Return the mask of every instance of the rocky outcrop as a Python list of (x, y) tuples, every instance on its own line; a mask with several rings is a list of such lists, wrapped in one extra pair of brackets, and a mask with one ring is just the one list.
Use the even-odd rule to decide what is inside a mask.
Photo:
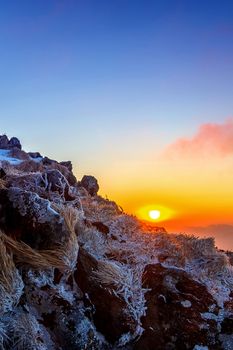
[(97, 195), (97, 194), (99, 190), (99, 186), (97, 181), (95, 177), (91, 176), (84, 175), (80, 183), (81, 186), (85, 188), (90, 195), (93, 196)]
[(95, 277), (99, 267), (99, 263), (97, 259), (82, 248), (80, 248), (77, 266), (76, 279), (77, 283), (86, 297), (85, 298), (86, 305), (92, 308), (92, 317), (97, 330), (103, 334), (108, 341), (115, 343), (124, 334), (129, 332), (134, 333), (136, 326), (136, 321), (131, 315), (126, 301), (116, 293), (116, 289), (112, 284), (107, 288)]
[(1, 137), (0, 135), (0, 149), (9, 149), (16, 148), (21, 150), (22, 147), (20, 141), (17, 139), (19, 138), (13, 137), (9, 140), (7, 136), (6, 135), (2, 135)]
[(48, 249), (64, 243), (69, 238), (69, 232), (66, 224), (61, 216), (51, 207), (51, 203), (47, 200), (40, 197), (35, 193), (26, 191), (12, 186), (10, 189), (4, 189), (0, 190), (0, 228), (5, 232), (11, 236), (16, 237), (36, 249)]

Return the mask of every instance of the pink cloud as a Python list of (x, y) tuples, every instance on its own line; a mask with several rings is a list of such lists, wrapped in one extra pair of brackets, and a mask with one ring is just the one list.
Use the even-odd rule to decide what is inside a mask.
[(197, 132), (193, 137), (189, 138), (180, 138), (173, 143), (168, 146), (163, 153), (163, 156), (170, 157), (168, 158), (180, 157), (184, 158), (189, 157), (201, 157), (206, 156), (210, 157), (219, 156), (225, 156), (233, 154), (233, 117), (221, 124), (213, 123), (207, 123), (200, 126)]

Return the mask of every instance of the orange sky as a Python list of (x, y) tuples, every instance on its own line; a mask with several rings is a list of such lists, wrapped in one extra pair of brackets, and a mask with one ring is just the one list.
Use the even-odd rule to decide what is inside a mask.
[[(161, 213), (170, 212), (164, 220), (158, 219), (157, 222), (170, 230), (183, 230), (188, 226), (204, 226), (214, 224), (233, 224), (232, 210), (233, 206), (233, 188), (232, 184), (233, 164), (233, 119), (230, 119), (221, 124), (206, 124), (201, 126), (191, 138), (182, 138), (177, 140), (163, 149), (157, 150), (150, 148), (143, 156), (123, 159), (112, 156), (112, 162), (105, 167), (105, 175), (101, 174), (100, 182), (102, 195), (106, 195), (121, 205), (128, 213), (138, 214), (138, 210), (148, 205), (157, 209), (162, 206)], [(139, 140), (142, 145), (144, 140)]]

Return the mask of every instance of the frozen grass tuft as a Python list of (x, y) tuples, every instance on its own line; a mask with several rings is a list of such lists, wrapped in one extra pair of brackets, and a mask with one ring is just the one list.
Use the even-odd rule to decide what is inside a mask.
[(0, 236), (0, 264), (1, 268), (0, 273), (0, 311), (4, 313), (8, 311), (11, 311), (13, 307), (17, 304), (22, 294), (23, 289), (24, 285), (20, 275), (14, 264), (12, 254), (8, 253), (5, 244), (4, 240)]

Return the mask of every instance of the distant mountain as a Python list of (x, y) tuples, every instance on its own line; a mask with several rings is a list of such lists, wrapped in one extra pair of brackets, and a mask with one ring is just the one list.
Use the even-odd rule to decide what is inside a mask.
[(167, 233), (165, 229), (146, 225), (133, 216), (126, 215), (116, 203), (105, 199), (98, 195), (99, 185), (94, 176), (88, 175), (79, 180), (73, 174), (71, 161), (58, 162), (42, 155), (38, 152), (24, 152), (18, 138), (9, 139), (5, 134), (0, 139), (0, 279), (0, 349), (39, 350), (115, 349), (142, 350), (162, 350), (175, 349), (180, 350), (233, 349), (233, 275), (232, 256), (216, 249), (213, 238), (201, 239), (186, 235)]

